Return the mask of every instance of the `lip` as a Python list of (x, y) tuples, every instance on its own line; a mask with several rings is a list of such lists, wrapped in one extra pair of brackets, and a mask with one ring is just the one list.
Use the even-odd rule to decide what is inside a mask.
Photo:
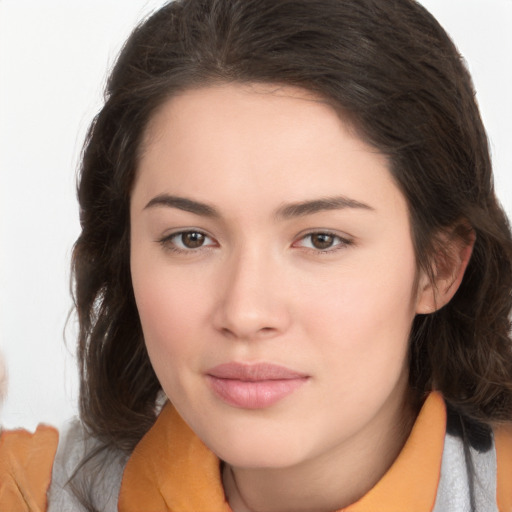
[(206, 376), (211, 389), (222, 400), (232, 406), (245, 409), (261, 409), (269, 407), (275, 404), (291, 394), (305, 383), (309, 379), (307, 375), (282, 366), (269, 363), (249, 364), (232, 362), (219, 365), (207, 371)]

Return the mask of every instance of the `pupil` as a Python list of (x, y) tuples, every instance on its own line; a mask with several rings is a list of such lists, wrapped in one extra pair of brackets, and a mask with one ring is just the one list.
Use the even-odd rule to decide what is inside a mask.
[(182, 235), (182, 240), (184, 245), (188, 248), (196, 248), (201, 247), (204, 242), (205, 237), (202, 233), (194, 232), (189, 232), (191, 233), (186, 233)]
[(332, 246), (333, 240), (333, 235), (325, 234), (316, 234), (312, 235), (312, 243), (315, 248), (320, 249), (326, 249)]

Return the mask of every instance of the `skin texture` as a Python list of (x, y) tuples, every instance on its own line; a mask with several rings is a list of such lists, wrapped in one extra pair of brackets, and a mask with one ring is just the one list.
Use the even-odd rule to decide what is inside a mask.
[[(304, 90), (287, 87), (228, 84), (189, 90), (169, 100), (157, 112), (148, 127), (131, 200), (131, 264), (133, 284), (148, 352), (164, 391), (196, 434), (224, 461), (224, 486), (233, 510), (267, 512), (333, 510), (354, 502), (377, 482), (397, 456), (416, 415), (408, 399), (407, 343), (411, 325), (416, 312), (429, 312), (448, 300), (460, 281), (451, 271), (436, 300), (427, 278), (417, 270), (406, 201), (389, 172), (387, 159), (357, 137), (330, 107)], [(211, 367), (228, 362), (278, 364), (308, 377), (294, 392), (269, 407), (248, 409), (227, 404), (210, 388), (207, 375)], [(335, 197), (349, 198), (348, 206), (305, 212), (282, 211), (285, 205)], [(162, 199), (165, 195), (207, 204), (211, 209), (184, 211), (190, 204)], [(328, 233), (334, 237), (319, 237), (328, 247), (321, 250), (311, 233)], [(195, 236), (182, 237), (182, 231), (196, 232), (197, 248), (186, 247)]]

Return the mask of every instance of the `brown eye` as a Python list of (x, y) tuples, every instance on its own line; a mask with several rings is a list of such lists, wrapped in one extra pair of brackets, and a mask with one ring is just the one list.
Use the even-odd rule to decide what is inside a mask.
[(330, 249), (328, 248), (332, 247), (336, 237), (333, 235), (325, 233), (316, 233), (311, 235), (310, 234), (311, 243), (314, 248), (321, 250)]
[(179, 253), (193, 253), (197, 250), (217, 245), (211, 237), (200, 231), (191, 230), (187, 231), (181, 231), (165, 237), (157, 241), (167, 250), (170, 250)]
[(333, 253), (339, 249), (342, 249), (352, 245), (353, 243), (351, 239), (345, 238), (333, 233), (318, 231), (316, 232), (311, 232), (294, 242), (293, 247), (297, 247), (307, 249), (316, 252), (320, 254), (325, 253)]
[(180, 235), (183, 246), (189, 249), (193, 249), (200, 248), (204, 244), (206, 237), (203, 233), (190, 231), (192, 232), (185, 232)]

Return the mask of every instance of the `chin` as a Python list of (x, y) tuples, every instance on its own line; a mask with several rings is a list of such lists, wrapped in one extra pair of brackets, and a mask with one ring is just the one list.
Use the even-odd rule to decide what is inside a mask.
[(227, 428), (221, 436), (205, 439), (205, 444), (223, 461), (234, 467), (253, 468), (283, 468), (293, 466), (308, 458), (308, 449), (303, 435), (292, 432), (288, 429), (278, 428), (274, 429), (268, 428), (261, 428), (243, 429), (239, 427), (231, 431)]
[(239, 468), (254, 469), (283, 469), (298, 465), (304, 459), (297, 453), (291, 453), (282, 449), (278, 452), (269, 449), (267, 444), (266, 448), (261, 447), (255, 450), (245, 450), (237, 451), (231, 450), (228, 452), (217, 454), (219, 458), (231, 466)]

